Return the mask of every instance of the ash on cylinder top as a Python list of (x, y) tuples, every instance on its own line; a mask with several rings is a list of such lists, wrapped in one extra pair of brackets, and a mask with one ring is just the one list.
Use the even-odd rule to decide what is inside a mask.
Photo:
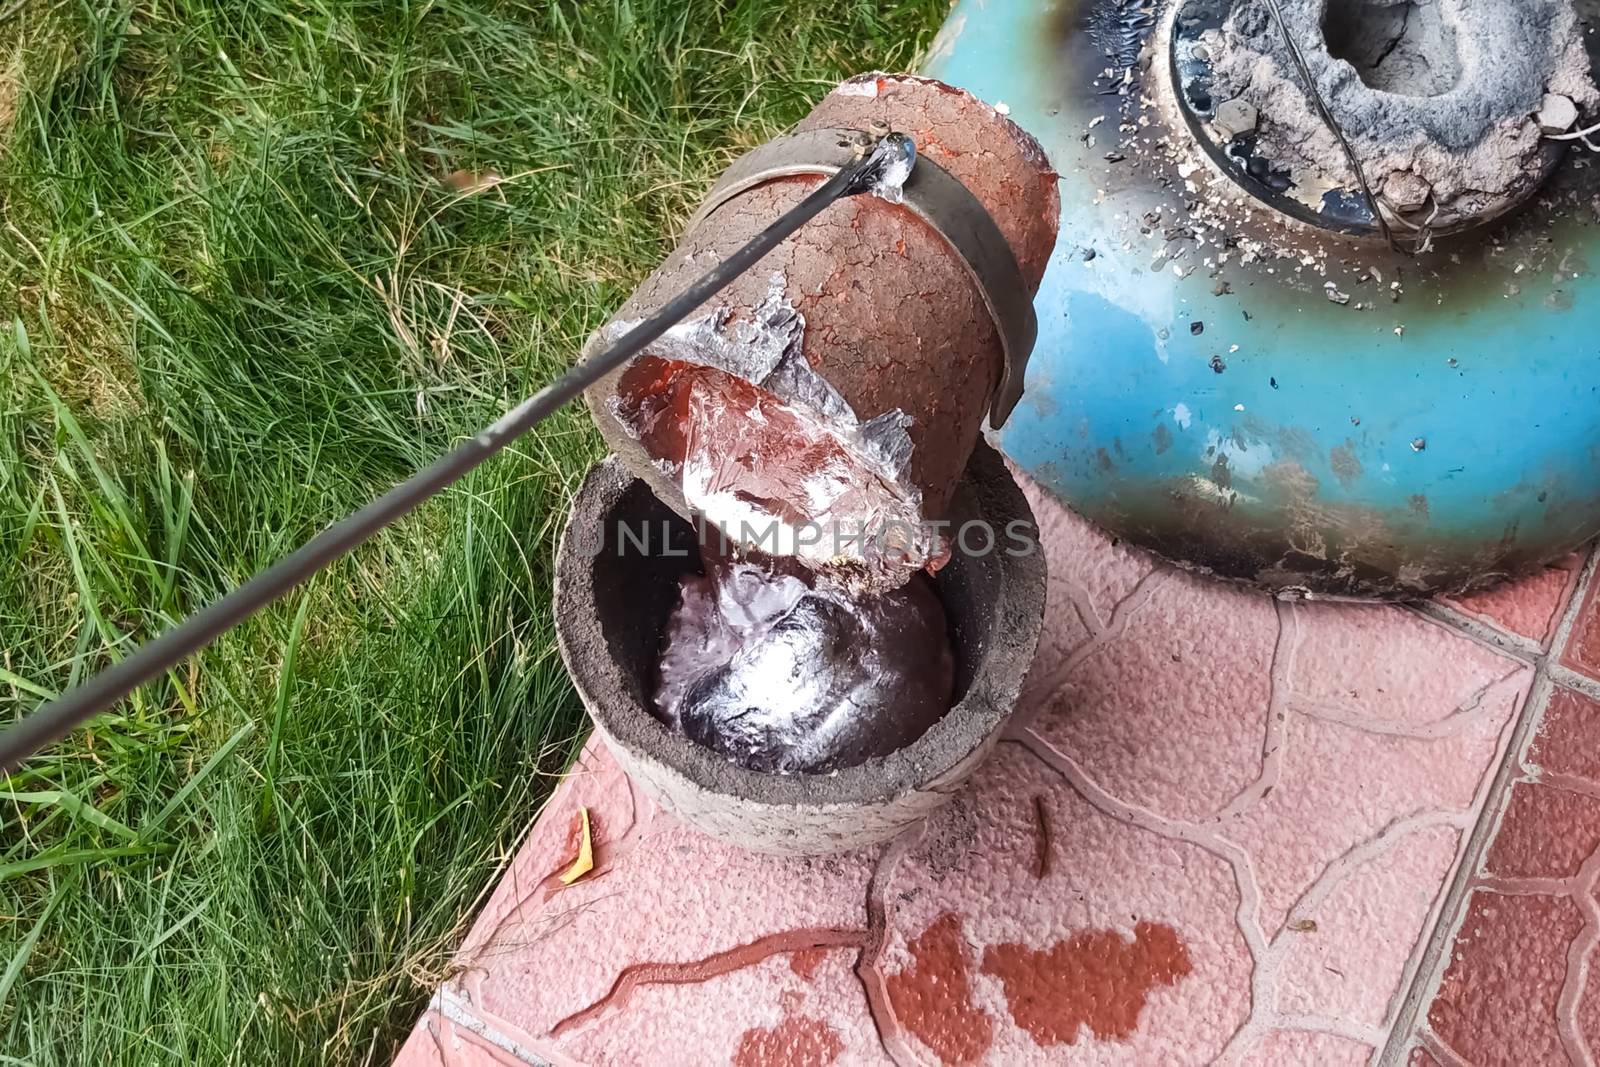
[(707, 555), (704, 574), (689, 574), (682, 580), (680, 601), (668, 621), (656, 704), (661, 717), (686, 736), (754, 770), (779, 773), (826, 772), (885, 756), (915, 741), (950, 708), (954, 684), (954, 666), (944, 609), (928, 576), (919, 574), (901, 588), (882, 595), (856, 596), (813, 585), (803, 569), (783, 560), (749, 561)]

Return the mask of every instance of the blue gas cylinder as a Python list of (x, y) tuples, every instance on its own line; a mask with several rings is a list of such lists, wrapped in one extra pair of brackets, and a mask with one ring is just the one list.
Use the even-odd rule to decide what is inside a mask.
[[(1174, 53), (1175, 13), (1167, 0), (960, 0), (930, 51), (923, 72), (973, 92), (1039, 138), (1060, 175), (1063, 219), (1056, 252), (1037, 299), (1039, 333), (1020, 406), (998, 433), (1003, 450), (1055, 495), (1112, 534), (1197, 570), (1299, 596), (1407, 598), (1476, 589), (1561, 556), (1600, 532), (1600, 229), (1600, 156), (1552, 142), (1553, 172), (1526, 205), (1494, 222), (1437, 239), (1407, 231), (1399, 252), (1361, 230), (1362, 205), (1336, 190), (1321, 194), (1327, 218), (1295, 221), (1266, 187), (1237, 211), (1241, 185), (1195, 150), (1196, 129), (1181, 115), (1185, 70)], [(1237, 210), (1221, 218), (1210, 208), (1230, 197)]]

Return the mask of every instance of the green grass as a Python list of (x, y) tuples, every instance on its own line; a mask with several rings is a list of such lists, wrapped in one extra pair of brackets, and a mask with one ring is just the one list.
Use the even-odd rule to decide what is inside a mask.
[[(485, 422), (568, 363), (582, 340), (664, 254), (705, 184), (735, 152), (794, 122), (838, 76), (873, 67), (907, 67), (944, 13), (944, 0), (897, 4), (677, 0), (264, 2), (248, 0), (32, 0), (0, 9), (0, 721), (18, 716), (239, 581)], [(0, 1063), (385, 1062), (445, 968), (453, 945), (582, 736), (582, 719), (551, 643), (550, 558), (570, 493), (601, 448), (584, 416), (569, 411), (379, 541), (12, 777), (0, 797)], [(503, 176), (489, 189), (451, 189), (450, 174)]]

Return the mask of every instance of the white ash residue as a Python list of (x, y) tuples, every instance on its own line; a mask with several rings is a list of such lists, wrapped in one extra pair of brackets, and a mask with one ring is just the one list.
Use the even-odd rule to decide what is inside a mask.
[[(1494, 218), (1529, 195), (1545, 176), (1547, 146), (1537, 117), (1548, 94), (1567, 98), (1580, 112), (1591, 113), (1600, 103), (1572, 0), (1502, 0), (1492, 3), (1457, 0), (1402, 0), (1398, 3), (1349, 5), (1370, 21), (1351, 25), (1353, 55), (1335, 59), (1326, 44), (1323, 0), (1280, 0), (1284, 19), (1314, 77), (1318, 91), (1350, 141), (1373, 190), (1395, 218), (1441, 231)], [(1315, 108), (1267, 5), (1258, 0), (1237, 6), (1221, 32), (1209, 32), (1201, 42), (1213, 58), (1216, 100), (1244, 100), (1259, 113), (1258, 152), (1293, 173), (1297, 195), (1315, 198), (1326, 188), (1356, 186), (1343, 149)], [(1373, 36), (1383, 24), (1401, 39), (1379, 40)], [(1391, 8), (1397, 11), (1386, 24), (1375, 21)], [(1374, 63), (1359, 73), (1354, 63)]]
[[(1570, 154), (1540, 194), (1539, 208), (1483, 230), (1481, 249), (1439, 251), (1430, 228), (1393, 227), (1401, 246), (1419, 252), (1416, 258), (1395, 258), (1375, 240), (1358, 241), (1295, 219), (1251, 195), (1245, 186), (1217, 168), (1187, 128), (1166, 68), (1173, 43), (1173, 16), (1180, 8), (1173, 4), (1134, 58), (1114, 60), (1091, 76), (1092, 95), (1079, 104), (1076, 152), (1062, 158), (1063, 173), (1090, 192), (1098, 229), (1080, 248), (1081, 270), (1100, 276), (1096, 283), (1126, 293), (1144, 292), (1136, 279), (1156, 273), (1205, 279), (1213, 296), (1234, 295), (1246, 300), (1249, 285), (1264, 283), (1313, 298), (1325, 306), (1324, 285), (1330, 279), (1351, 296), (1347, 311), (1382, 318), (1422, 295), (1442, 301), (1436, 285), (1463, 269), (1489, 271), (1511, 300), (1535, 277), (1571, 278), (1589, 267), (1558, 264), (1567, 248), (1549, 242), (1544, 221), (1558, 213), (1600, 218), (1600, 198), (1564, 173), (1594, 164), (1579, 154)], [(1570, 83), (1586, 84), (1587, 74), (1565, 58), (1557, 82), (1581, 99), (1590, 98)], [(1309, 202), (1321, 193), (1296, 189), (1290, 192)], [(1404, 190), (1396, 186), (1377, 191), (1385, 199)], [(1324, 158), (1338, 162), (1343, 155), (1329, 149)]]

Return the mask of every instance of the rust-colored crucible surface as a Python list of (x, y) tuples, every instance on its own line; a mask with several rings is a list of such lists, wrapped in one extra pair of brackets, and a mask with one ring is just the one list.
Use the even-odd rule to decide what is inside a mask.
[[(1004, 356), (999, 332), (967, 267), (946, 240), (908, 207), (863, 194), (835, 203), (697, 313), (725, 306), (736, 320), (748, 320), (781, 276), (784, 294), (806, 319), (801, 353), (812, 368), (830, 382), (863, 422), (897, 408), (912, 418), (909, 481), (921, 490), (924, 516), (941, 519), (983, 425), (1000, 379)], [(987, 209), (1010, 244), (1029, 290), (1036, 290), (1054, 245), (1059, 211), (1056, 175), (1033, 138), (983, 102), (939, 82), (909, 76), (869, 75), (846, 82), (824, 98), (798, 129), (888, 127), (912, 135), (922, 158), (931, 159), (964, 183)], [(658, 309), (716, 262), (747, 241), (826, 180), (822, 175), (777, 178), (734, 197), (703, 220), (618, 312), (615, 321), (639, 320)], [(588, 399), (608, 444), (674, 511), (688, 515), (682, 492), (617, 420), (610, 402), (623, 372), (619, 370), (590, 388)], [(732, 428), (729, 450), (755, 447)]]

